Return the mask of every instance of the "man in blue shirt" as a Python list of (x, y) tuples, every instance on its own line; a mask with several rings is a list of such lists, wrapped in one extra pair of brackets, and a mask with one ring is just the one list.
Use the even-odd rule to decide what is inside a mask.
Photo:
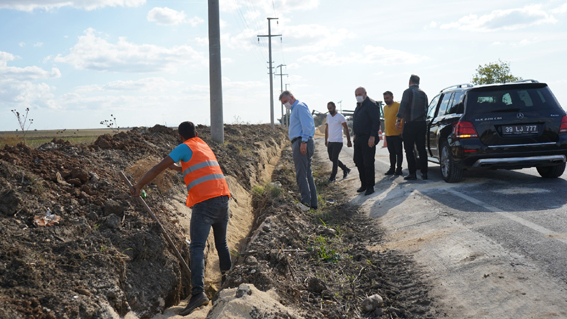
[(313, 179), (311, 167), (312, 157), (314, 153), (314, 144), (313, 137), (315, 133), (315, 129), (313, 117), (306, 104), (295, 99), (292, 93), (286, 90), (279, 95), (279, 99), (289, 111), (291, 110), (289, 122), (289, 135), (292, 145), (293, 158), (296, 172), (296, 181), (301, 194), (301, 203), (313, 209), (317, 209), (317, 193), (315, 184)]

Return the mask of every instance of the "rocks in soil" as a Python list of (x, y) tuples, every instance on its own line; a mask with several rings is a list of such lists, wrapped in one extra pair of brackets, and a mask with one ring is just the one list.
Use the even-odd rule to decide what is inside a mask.
[(362, 302), (363, 309), (368, 312), (372, 312), (373, 311), (377, 308), (382, 306), (383, 304), (383, 299), (380, 295), (376, 294), (373, 295), (368, 297)]
[(124, 211), (124, 207), (119, 203), (113, 199), (109, 199), (105, 202), (104, 207), (104, 215), (107, 216), (112, 214), (117, 215), (122, 215)]
[(240, 298), (244, 296), (245, 295), (251, 295), (252, 293), (250, 286), (246, 284), (240, 284), (236, 292), (236, 298)]
[(321, 279), (313, 277), (312, 277), (308, 279), (307, 289), (312, 292), (317, 293), (321, 293), (322, 291), (327, 289), (326, 283), (321, 280)]

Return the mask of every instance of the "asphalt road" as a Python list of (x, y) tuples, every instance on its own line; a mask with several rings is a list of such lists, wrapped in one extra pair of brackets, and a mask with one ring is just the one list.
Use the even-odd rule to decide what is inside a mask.
[[(389, 242), (373, 249), (397, 249), (413, 254), (432, 284), (432, 292), (449, 318), (567, 318), (567, 244), (567, 172), (559, 179), (542, 179), (535, 169), (478, 171), (465, 172), (464, 181), (450, 185), (442, 180), (439, 165), (429, 162), (429, 180), (404, 181), (402, 177), (385, 176), (384, 172), (389, 168), (388, 151), (379, 143), (376, 158), (376, 193), (369, 196), (358, 195), (355, 191), (359, 186), (357, 171), (352, 160), (353, 148), (346, 148), (346, 141), (339, 159), (354, 170), (346, 180), (337, 183), (337, 187), (343, 187), (352, 197), (352, 202), (358, 205), (387, 229)], [(317, 139), (317, 154), (325, 160), (326, 152), (323, 139)], [(407, 165), (404, 158), (404, 175), (407, 175)]]

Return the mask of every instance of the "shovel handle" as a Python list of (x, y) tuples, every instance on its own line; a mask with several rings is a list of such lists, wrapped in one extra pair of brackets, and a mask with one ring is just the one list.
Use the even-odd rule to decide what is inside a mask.
[[(154, 220), (159, 226), (161, 231), (169, 245), (174, 250), (175, 254), (181, 263), (182, 267), (185, 271), (189, 278), (191, 278), (191, 271), (189, 267), (176, 247), (170, 237), (161, 223), (142, 197), (135, 197), (138, 201), (146, 210), (151, 216)], [(120, 175), (127, 185), (131, 188), (133, 188), (133, 185), (124, 173), (120, 170)]]

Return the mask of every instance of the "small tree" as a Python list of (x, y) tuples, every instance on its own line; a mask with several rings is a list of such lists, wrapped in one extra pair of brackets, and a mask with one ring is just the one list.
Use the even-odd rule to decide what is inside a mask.
[(517, 81), (522, 80), (522, 78), (513, 76), (510, 72), (510, 62), (504, 62), (499, 59), (498, 62), (494, 62), (483, 65), (485, 66), (480, 65), (476, 70), (476, 74), (473, 75), (472, 83), (476, 85), (490, 84), (497, 83), (505, 83)]
[[(17, 117), (19, 124), (20, 127), (23, 133), (24, 144), (26, 144), (26, 135), (27, 131), (33, 122), (33, 119), (28, 119), (29, 108), (26, 108), (25, 113), (25, 115), (21, 115), (16, 109), (11, 110), (12, 113)], [(27, 122), (27, 126), (26, 128), (26, 124)]]

